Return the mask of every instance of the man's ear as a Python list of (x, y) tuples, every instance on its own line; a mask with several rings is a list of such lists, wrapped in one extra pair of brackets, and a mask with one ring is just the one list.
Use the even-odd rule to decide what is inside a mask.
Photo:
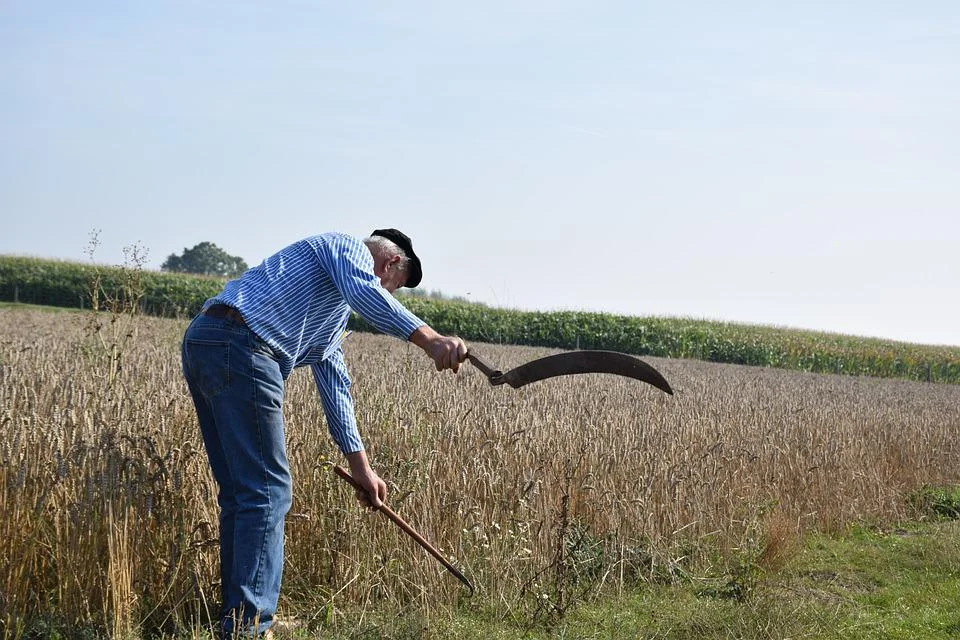
[(394, 267), (399, 264), (401, 260), (401, 256), (397, 255), (393, 255), (395, 256), (390, 257), (387, 262), (387, 266)]

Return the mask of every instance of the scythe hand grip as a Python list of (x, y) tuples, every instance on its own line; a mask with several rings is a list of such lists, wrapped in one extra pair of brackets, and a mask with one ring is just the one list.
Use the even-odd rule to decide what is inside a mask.
[(483, 374), (487, 376), (490, 382), (495, 385), (504, 383), (502, 371), (491, 366), (479, 357), (473, 353), (468, 351), (467, 356), (471, 363), (480, 370)]

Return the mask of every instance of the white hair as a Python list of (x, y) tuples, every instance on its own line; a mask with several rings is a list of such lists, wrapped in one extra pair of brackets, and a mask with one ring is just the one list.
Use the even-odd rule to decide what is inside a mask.
[(401, 259), (398, 265), (399, 271), (405, 275), (409, 275), (409, 268), (410, 260), (403, 249), (395, 243), (387, 238), (382, 236), (377, 235), (365, 238), (364, 242), (375, 256), (377, 251), (388, 257), (399, 256)]

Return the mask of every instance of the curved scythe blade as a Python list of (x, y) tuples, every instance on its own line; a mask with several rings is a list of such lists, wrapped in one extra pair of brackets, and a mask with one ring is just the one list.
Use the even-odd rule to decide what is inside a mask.
[(584, 350), (562, 353), (538, 359), (515, 368), (502, 375), (503, 381), (515, 389), (531, 383), (558, 376), (587, 373), (609, 373), (633, 378), (650, 384), (667, 393), (672, 395), (673, 391), (666, 379), (652, 366), (633, 356), (617, 352)]

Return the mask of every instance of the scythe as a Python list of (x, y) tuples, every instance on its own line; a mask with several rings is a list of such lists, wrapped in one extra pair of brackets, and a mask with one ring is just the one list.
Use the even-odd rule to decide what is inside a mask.
[(559, 376), (589, 373), (607, 373), (633, 378), (652, 385), (665, 392), (672, 395), (673, 391), (666, 379), (652, 366), (633, 356), (613, 351), (583, 350), (560, 353), (535, 360), (519, 366), (505, 373), (491, 366), (473, 352), (468, 352), (467, 356), (471, 363), (484, 373), (492, 385), (507, 384), (513, 388), (518, 388), (531, 383)]

